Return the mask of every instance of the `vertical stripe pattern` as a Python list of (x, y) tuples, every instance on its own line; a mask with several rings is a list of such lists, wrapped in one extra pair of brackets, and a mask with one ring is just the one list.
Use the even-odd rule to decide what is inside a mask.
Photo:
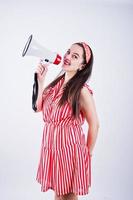
[[(89, 193), (89, 188), (91, 185), (91, 159), (88, 148), (85, 141), (85, 136), (82, 129), (82, 126), (85, 120), (82, 111), (77, 119), (73, 117), (71, 107), (67, 101), (63, 106), (59, 108), (58, 102), (62, 94), (62, 90), (60, 88), (63, 82), (62, 78), (53, 88), (49, 88), (43, 95), (43, 119), (45, 123), (43, 133), (40, 155), (36, 179), (41, 185), (41, 191), (44, 192), (50, 189), (54, 190), (58, 195), (63, 195), (72, 192), (78, 195), (84, 195)], [(93, 95), (92, 91), (86, 83), (84, 85)]]

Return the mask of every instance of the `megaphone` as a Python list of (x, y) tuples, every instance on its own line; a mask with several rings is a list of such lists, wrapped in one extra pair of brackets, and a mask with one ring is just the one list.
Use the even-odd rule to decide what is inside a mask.
[(61, 57), (58, 53), (50, 51), (50, 50), (41, 45), (33, 39), (33, 35), (29, 35), (31, 36), (29, 37), (27, 42), (26, 43), (22, 53), (23, 58), (26, 54), (26, 56), (33, 56), (41, 58), (41, 60), (47, 62), (52, 63), (58, 65), (61, 61), (62, 58)]
[[(54, 52), (51, 51), (41, 45), (33, 39), (33, 35), (30, 35), (30, 36), (24, 47), (22, 54), (23, 58), (26, 54), (26, 56), (33, 56), (41, 58), (42, 62), (44, 61), (47, 62), (52, 63), (58, 65), (61, 61), (62, 58), (61, 57), (58, 53)], [(38, 95), (38, 90), (39, 86), (38, 84), (37, 73), (34, 73), (34, 80), (32, 96), (32, 109), (36, 112), (37, 110), (36, 103)]]

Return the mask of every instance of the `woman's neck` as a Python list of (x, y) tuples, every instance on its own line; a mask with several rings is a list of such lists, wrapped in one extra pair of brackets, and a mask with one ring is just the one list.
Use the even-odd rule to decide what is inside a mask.
[(64, 84), (66, 84), (75, 74), (75, 72), (67, 72), (65, 73)]

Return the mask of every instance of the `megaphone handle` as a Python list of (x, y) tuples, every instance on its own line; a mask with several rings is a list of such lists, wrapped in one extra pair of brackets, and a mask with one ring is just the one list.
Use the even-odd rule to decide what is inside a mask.
[(34, 81), (32, 95), (32, 109), (36, 112), (37, 109), (36, 104), (37, 99), (38, 95), (38, 86), (37, 73), (34, 73)]

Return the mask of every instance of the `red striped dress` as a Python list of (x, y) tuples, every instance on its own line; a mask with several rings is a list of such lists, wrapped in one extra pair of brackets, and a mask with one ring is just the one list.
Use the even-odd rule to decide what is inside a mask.
[[(60, 89), (63, 83), (64, 79), (62, 78), (53, 88), (51, 87), (43, 93), (43, 107), (42, 114), (43, 112), (44, 127), (42, 141), (41, 146), (40, 159), (37, 172), (36, 179), (41, 185), (41, 191), (44, 192), (50, 189), (54, 190), (58, 195), (63, 195), (72, 192), (78, 195), (85, 195), (89, 193), (89, 188), (91, 185), (91, 159), (87, 145), (86, 146), (85, 135), (82, 129), (83, 124), (85, 119), (81, 111), (78, 118), (74, 118), (72, 114), (72, 110), (68, 102), (67, 102), (61, 107), (58, 106), (58, 102), (61, 97), (63, 91), (64, 90)], [(87, 87), (89, 92), (93, 95), (92, 91), (85, 82), (84, 87)]]

